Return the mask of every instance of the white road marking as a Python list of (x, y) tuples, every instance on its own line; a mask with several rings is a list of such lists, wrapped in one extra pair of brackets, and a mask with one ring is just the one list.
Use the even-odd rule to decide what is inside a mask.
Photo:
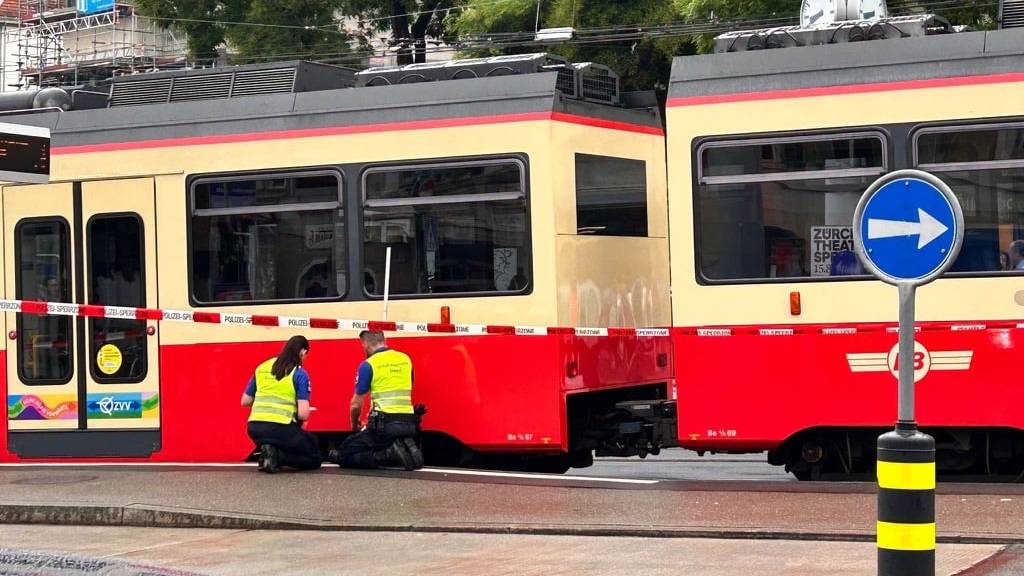
[[(539, 474), (442, 468), (423, 468), (418, 472), (471, 476), (525, 479), (560, 480), (583, 482), (594, 482), (648, 485), (659, 484), (661, 480), (632, 479), (546, 474)], [(19, 462), (17, 463), (0, 463), (0, 468), (55, 467), (76, 467), (80, 468), (99, 467), (184, 467), (207, 468), (245, 468), (258, 466), (256, 462), (224, 463), (151, 462), (83, 462), (79, 463), (67, 462)]]
[(218, 468), (241, 467), (252, 467), (257, 466), (257, 462), (219, 463), (199, 463), (177, 462), (58, 462), (19, 462), (17, 463), (0, 463), (0, 468), (5, 467), (125, 467), (203, 467)]
[(445, 474), (460, 475), (528, 479), (561, 480), (631, 484), (642, 484), (646, 485), (657, 484), (660, 480), (647, 480), (597, 477), (577, 476), (550, 474), (537, 474), (504, 472), (441, 468), (422, 468), (420, 472)]

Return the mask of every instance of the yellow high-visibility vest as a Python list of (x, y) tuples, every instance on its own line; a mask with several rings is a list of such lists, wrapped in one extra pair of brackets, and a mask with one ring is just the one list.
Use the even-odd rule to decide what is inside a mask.
[(411, 398), (412, 388), (412, 362), (406, 354), (392, 350), (382, 350), (371, 355), (367, 360), (372, 369), (372, 378), (370, 386), (370, 392), (373, 404), (377, 411), (388, 414), (413, 414), (414, 410)]
[(282, 424), (289, 424), (294, 420), (297, 410), (295, 389), (293, 379), (294, 369), (279, 381), (271, 371), (276, 358), (272, 358), (258, 365), (255, 373), (256, 389), (255, 398), (248, 421), (272, 422)]

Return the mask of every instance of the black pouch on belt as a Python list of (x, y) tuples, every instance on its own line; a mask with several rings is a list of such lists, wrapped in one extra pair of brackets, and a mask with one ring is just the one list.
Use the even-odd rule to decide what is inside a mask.
[(371, 433), (380, 435), (384, 434), (385, 426), (385, 420), (383, 416), (380, 412), (373, 410), (368, 415), (367, 424), (367, 428)]

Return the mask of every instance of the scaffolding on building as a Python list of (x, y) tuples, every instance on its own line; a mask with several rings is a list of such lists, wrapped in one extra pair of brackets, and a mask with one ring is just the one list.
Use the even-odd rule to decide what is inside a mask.
[(113, 2), (110, 9), (95, 13), (80, 13), (73, 0), (20, 0), (25, 15), (20, 19), (16, 36), (19, 79), (19, 88), (92, 85), (122, 75), (188, 67), (185, 36), (159, 26), (154, 20), (136, 13), (134, 5), (127, 2)]

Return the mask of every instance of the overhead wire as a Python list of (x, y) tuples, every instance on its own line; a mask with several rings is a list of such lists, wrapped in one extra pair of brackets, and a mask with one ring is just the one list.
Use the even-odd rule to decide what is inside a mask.
[[(700, 35), (740, 30), (778, 27), (796, 24), (799, 15), (773, 13), (742, 18), (647, 24), (623, 24), (575, 29), (573, 38), (554, 42), (537, 40), (535, 31), (501, 32), (488, 32), (467, 36), (447, 45), (426, 46), (418, 49), (420, 53), (435, 55), (469, 50), (490, 49), (503, 50), (535, 46), (568, 45), (582, 46), (621, 43)], [(385, 55), (379, 50), (340, 50), (333, 45), (303, 51), (262, 53), (229, 57), (233, 61), (268, 62), (300, 58), (341, 63), (361, 63), (368, 57)], [(984, 8), (998, 5), (998, 0), (966, 4), (963, 0), (896, 0), (889, 5), (889, 13), (893, 16), (935, 11), (947, 8)], [(341, 22), (324, 25), (292, 25), (228, 20), (178, 18), (149, 16), (139, 13), (151, 19), (175, 23), (206, 23), (227, 26), (246, 26), (345, 33), (339, 28)], [(397, 17), (466, 9), (509, 2), (515, 0), (481, 0), (473, 3), (364, 19), (354, 19), (362, 24), (393, 19)], [(213, 63), (215, 58), (189, 59), (197, 63)]]
[[(245, 26), (290, 29), (336, 31), (345, 19), (337, 20), (331, 24), (317, 25), (292, 25), (247, 21), (155, 16), (139, 12), (139, 15), (152, 20), (180, 23), (198, 23), (213, 24), (225, 26)], [(440, 6), (431, 10), (421, 10), (369, 18), (352, 17), (352, 19), (361, 23), (384, 21), (402, 17), (417, 16), (424, 14), (489, 6), (517, 0), (480, 0), (471, 4), (467, 4), (447, 6)]]
[[(763, 27), (772, 27), (796, 23), (796, 16), (781, 17), (777, 16), (720, 21), (665, 24), (647, 27), (637, 26), (619, 26), (578, 30), (575, 38), (559, 42), (559, 44), (580, 45), (605, 44), (650, 39), (678, 37)], [(537, 41), (533, 32), (525, 31), (482, 35), (462, 39), (453, 45), (432, 47), (428, 46), (423, 50), (428, 54), (439, 54), (472, 49), (503, 49), (551, 45), (551, 42)], [(309, 51), (305, 52), (254, 54), (241, 59), (252, 61), (263, 61), (307, 56), (333, 58), (339, 61), (355, 61), (367, 56), (379, 55), (378, 51), (338, 51), (328, 52)], [(932, 6), (962, 6), (962, 0), (940, 0)], [(978, 7), (995, 6), (999, 2), (991, 1), (973, 5)]]
[(178, 23), (197, 23), (214, 24), (222, 26), (243, 26), (273, 28), (287, 29), (308, 30), (331, 31), (341, 32), (336, 24), (315, 26), (311, 25), (296, 25), (276, 24), (245, 21), (236, 21), (190, 18), (162, 17), (148, 15), (140, 13), (139, 15), (151, 20)]

